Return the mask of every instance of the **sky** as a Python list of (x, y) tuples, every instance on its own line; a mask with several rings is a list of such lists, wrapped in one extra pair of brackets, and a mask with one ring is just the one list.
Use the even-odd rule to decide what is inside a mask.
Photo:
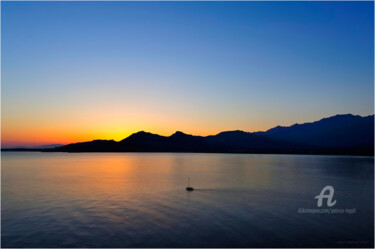
[(228, 130), (263, 131), (279, 125), (309, 122), (338, 114), (373, 115), (374, 108), (374, 2), (6, 2), (2, 1), (1, 6), (1, 116), (2, 146), (29, 146), (106, 139), (120, 140), (140, 130), (171, 136), (177, 130), (196, 135), (210, 135)]

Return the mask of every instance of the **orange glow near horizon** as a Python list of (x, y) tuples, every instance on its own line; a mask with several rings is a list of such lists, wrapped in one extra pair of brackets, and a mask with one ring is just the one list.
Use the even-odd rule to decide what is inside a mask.
[(136, 109), (124, 108), (120, 104), (116, 105), (111, 101), (104, 101), (99, 104), (95, 103), (90, 106), (84, 105), (77, 107), (66, 106), (58, 108), (52, 108), (36, 106), (30, 107), (26, 106), (19, 109), (9, 105), (2, 110), (1, 145), (5, 147), (28, 146), (36, 146), (52, 144), (65, 144), (90, 141), (99, 139), (119, 141), (136, 132), (144, 131), (165, 136), (169, 136), (177, 131), (181, 131), (187, 134), (204, 136), (217, 134), (223, 131), (240, 130), (249, 132), (264, 131), (279, 125), (286, 126), (297, 123), (312, 122), (331, 115), (329, 114), (322, 116), (317, 113), (300, 115), (292, 118), (276, 111), (265, 114), (253, 110), (252, 115), (242, 115), (232, 112), (232, 116), (221, 114), (219, 110), (212, 112), (206, 112), (203, 108), (193, 109), (184, 112), (173, 106), (169, 108), (158, 108), (157, 103), (153, 105), (137, 104)]
[[(187, 134), (202, 136), (215, 135), (223, 131), (237, 130), (241, 130), (249, 132), (264, 131), (279, 125), (291, 125), (299, 122), (295, 121), (288, 121), (285, 118), (283, 123), (276, 123), (273, 119), (251, 120), (231, 120), (222, 118), (221, 120), (196, 120), (181, 116), (173, 115), (175, 118), (171, 119), (164, 115), (148, 114), (140, 112), (132, 115), (125, 115), (115, 111), (109, 112), (104, 111), (89, 115), (87, 111), (81, 110), (86, 115), (79, 115), (76, 109), (76, 113), (69, 113), (69, 115), (54, 115), (50, 114), (51, 118), (41, 116), (37, 119), (21, 115), (15, 116), (2, 114), (1, 143), (1, 147), (33, 146), (37, 146), (53, 144), (65, 144), (90, 141), (98, 139), (121, 141), (132, 134), (140, 131), (144, 131), (165, 136), (169, 136), (177, 131), (181, 131)], [(319, 118), (311, 120), (302, 119), (306, 122), (319, 120)], [(128, 118), (120, 118), (123, 116), (131, 116)], [(70, 120), (68, 123), (64, 120)], [(237, 124), (235, 127), (233, 123)]]
[(123, 108), (121, 104), (117, 104), (109, 100), (99, 102), (89, 105), (81, 105), (79, 108), (70, 106), (58, 107), (54, 103), (55, 108), (46, 107), (43, 102), (43, 106), (30, 107), (26, 106), (20, 109), (8, 105), (2, 112), (1, 145), (4, 147), (27, 146), (37, 146), (51, 144), (65, 144), (89, 141), (97, 139), (113, 140), (119, 141), (138, 131), (145, 131), (165, 136), (169, 136), (178, 130), (188, 134), (205, 136), (210, 135), (214, 135), (220, 132), (230, 130), (258, 131), (267, 129), (273, 127), (264, 120), (251, 120), (238, 118), (236, 119), (230, 119), (216, 114), (206, 113), (199, 113), (200, 110), (190, 113), (183, 113), (177, 108), (159, 110), (156, 103), (152, 106), (141, 103), (137, 105), (137, 109)]
[[(89, 118), (85, 120), (78, 119), (67, 123), (63, 123), (58, 120), (46, 122), (33, 120), (5, 119), (2, 120), (2, 139), (1, 143), (3, 147), (28, 146), (36, 146), (52, 144), (65, 144), (89, 141), (97, 139), (112, 140), (119, 141), (139, 131), (144, 131), (165, 136), (169, 136), (178, 130), (188, 134), (204, 136), (210, 135), (214, 135), (222, 131), (241, 129), (241, 127), (230, 127), (230, 125), (222, 125), (215, 129), (210, 129), (208, 124), (200, 129), (195, 127), (193, 124), (186, 121), (179, 123), (165, 120), (152, 117), (148, 120), (139, 118), (137, 122), (117, 119), (113, 121), (109, 121), (104, 118)], [(241, 130), (249, 131), (244, 125)], [(254, 131), (263, 129), (258, 128)]]
[[(77, 99), (71, 97), (70, 102), (57, 101), (53, 102), (36, 102), (28, 106), (26, 102), (21, 105), (11, 105), (13, 100), (9, 99), (5, 109), (3, 103), (1, 127), (1, 145), (5, 147), (28, 146), (36, 146), (52, 144), (65, 144), (102, 139), (119, 141), (136, 132), (144, 131), (165, 136), (169, 136), (178, 131), (193, 135), (205, 136), (210, 135), (215, 135), (223, 131), (240, 130), (251, 132), (264, 131), (279, 125), (290, 125), (297, 123), (315, 121), (330, 116), (329, 112), (323, 116), (318, 112), (314, 113), (302, 113), (293, 117), (283, 114), (276, 110), (263, 113), (256, 109), (251, 109), (251, 114), (244, 115), (240, 112), (229, 112), (228, 116), (222, 109), (211, 110), (204, 107), (196, 108), (181, 108), (171, 103), (163, 103), (164, 100), (149, 102), (141, 102), (123, 104), (121, 99), (112, 99), (109, 94), (101, 99), (94, 101), (96, 95), (91, 95), (83, 102), (83, 95)], [(190, 102), (183, 102), (187, 104), (194, 104)]]
[[(3, 127), (2, 136), (2, 141), (1, 143), (3, 147), (26, 146), (36, 146), (52, 144), (65, 144), (90, 141), (98, 139), (120, 141), (134, 133), (141, 131), (145, 131), (164, 136), (170, 136), (179, 129), (168, 131), (170, 130), (141, 129), (131, 128), (124, 128), (121, 130), (118, 128), (112, 128), (108, 130), (98, 130), (97, 132), (89, 130), (80, 132), (78, 131), (62, 131), (58, 129), (52, 129), (49, 131), (39, 129), (31, 130), (25, 130), (20, 132), (16, 130), (7, 130), (5, 133)], [(181, 131), (188, 134), (204, 136), (210, 135), (214, 135), (220, 132), (220, 131), (215, 132), (203, 131), (199, 133), (193, 133), (182, 130)]]

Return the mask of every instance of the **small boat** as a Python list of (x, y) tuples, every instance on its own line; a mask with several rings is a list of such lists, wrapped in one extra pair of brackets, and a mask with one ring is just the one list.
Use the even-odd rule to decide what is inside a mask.
[(194, 190), (194, 188), (192, 187), (190, 187), (190, 178), (188, 178), (188, 186), (186, 187), (186, 191), (190, 191), (189, 192)]

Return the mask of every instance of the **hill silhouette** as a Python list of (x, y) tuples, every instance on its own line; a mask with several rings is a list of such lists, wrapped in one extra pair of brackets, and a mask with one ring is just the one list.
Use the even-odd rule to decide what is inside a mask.
[(206, 136), (197, 136), (186, 134), (180, 131), (175, 132), (172, 136), (163, 136), (143, 131), (137, 132), (118, 142), (111, 140), (96, 140), (88, 142), (75, 143), (57, 147), (56, 148), (40, 149), (37, 151), (54, 152), (189, 152), (222, 153), (278, 153), (301, 154), (340, 154), (363, 155), (374, 155), (374, 115), (364, 117), (348, 114), (344, 115), (338, 115), (310, 123), (298, 124), (287, 127), (278, 126), (263, 132), (257, 132), (251, 133), (238, 130), (222, 132), (216, 135)]
[(363, 117), (350, 114), (344, 114), (322, 119), (311, 123), (297, 124), (287, 127), (283, 127), (279, 126), (271, 129), (265, 132), (257, 132), (255, 134), (267, 137), (289, 141), (295, 143), (303, 144), (314, 149), (331, 153), (336, 153), (340, 151), (345, 154), (347, 153), (372, 154), (374, 153), (374, 115)]

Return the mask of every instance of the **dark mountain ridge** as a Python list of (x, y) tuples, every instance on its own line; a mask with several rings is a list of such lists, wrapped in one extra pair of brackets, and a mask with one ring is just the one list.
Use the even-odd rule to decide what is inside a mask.
[(88, 142), (76, 143), (66, 145), (54, 148), (44, 149), (40, 149), (37, 151), (56, 152), (191, 152), (214, 153), (277, 153), (300, 154), (339, 154), (362, 155), (374, 155), (374, 115), (363, 117), (346, 114), (344, 115), (337, 115), (314, 122), (301, 124), (297, 124), (287, 127), (278, 126), (267, 131), (250, 133), (238, 130), (222, 132), (216, 135), (206, 136), (197, 136), (186, 134), (180, 131), (175, 132), (172, 136), (163, 136), (143, 131), (137, 132), (118, 142), (111, 140), (96, 140)]
[(321, 119), (321, 120), (311, 123), (297, 124), (287, 127), (283, 127), (279, 126), (271, 129), (265, 132), (258, 132), (254, 134), (289, 141), (296, 143), (304, 143), (306, 146), (319, 148), (327, 150), (364, 150), (368, 147), (370, 149), (374, 147), (374, 115), (362, 117), (349, 114), (343, 114)]

